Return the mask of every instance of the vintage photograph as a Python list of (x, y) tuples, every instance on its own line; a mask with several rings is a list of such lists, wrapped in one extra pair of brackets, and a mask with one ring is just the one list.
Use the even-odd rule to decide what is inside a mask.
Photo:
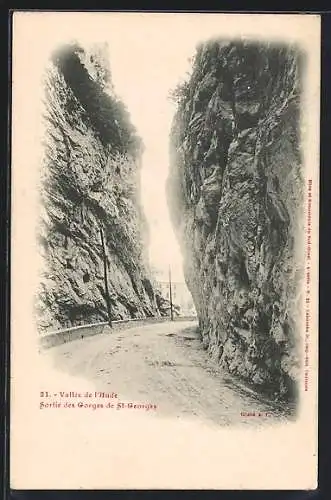
[[(34, 255), (35, 271), (31, 297), (31, 317), (39, 362), (53, 371), (53, 379), (38, 375), (35, 411), (60, 425), (64, 413), (102, 421), (103, 435), (116, 419), (146, 419), (159, 430), (157, 421), (206, 428), (211, 432), (270, 432), (299, 424), (306, 392), (316, 385), (312, 368), (315, 357), (311, 336), (317, 292), (315, 279), (317, 259), (312, 241), (318, 192), (318, 158), (308, 167), (307, 134), (312, 128), (307, 111), (308, 98), (319, 95), (307, 87), (311, 55), (298, 36), (281, 35), (279, 16), (264, 16), (277, 27), (269, 33), (247, 16), (247, 33), (225, 18), (246, 16), (221, 16), (211, 29), (189, 30), (190, 20), (203, 15), (177, 14), (175, 43), (169, 42), (169, 15), (103, 13), (102, 29), (91, 12), (82, 16), (82, 28), (48, 41), (40, 58), (40, 87), (38, 95), (39, 147), (35, 163)], [(74, 26), (76, 14), (52, 13), (57, 26), (66, 16), (67, 26)], [(180, 18), (187, 36), (180, 37)], [(299, 16), (286, 16), (295, 26)], [(86, 37), (86, 25), (92, 28)]]

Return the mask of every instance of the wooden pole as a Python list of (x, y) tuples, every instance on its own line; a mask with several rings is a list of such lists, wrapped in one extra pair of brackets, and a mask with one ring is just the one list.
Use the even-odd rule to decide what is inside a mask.
[(169, 286), (170, 304), (170, 313), (171, 321), (173, 321), (173, 308), (172, 295), (172, 291), (171, 274), (171, 269), (169, 265)]
[(110, 299), (108, 283), (107, 262), (106, 252), (105, 245), (104, 237), (102, 228), (100, 228), (100, 233), (102, 246), (103, 256), (104, 278), (105, 294), (107, 310), (108, 318), (108, 323), (111, 328), (112, 326), (112, 319)]

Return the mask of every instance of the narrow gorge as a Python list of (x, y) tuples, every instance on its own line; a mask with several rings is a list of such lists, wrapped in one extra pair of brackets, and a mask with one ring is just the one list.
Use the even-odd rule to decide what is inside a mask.
[(303, 179), (300, 140), (300, 112), (302, 57), (295, 47), (250, 42), (214, 40), (198, 45), (189, 78), (172, 92), (177, 108), (172, 128), (170, 149), (171, 163), (167, 191), (172, 220), (184, 256), (185, 278), (195, 303), (203, 345), (214, 359), (227, 371), (273, 399), (293, 400), (296, 396), (297, 380), (300, 369), (298, 327), (302, 315), (300, 289), (300, 279), (303, 275), (302, 247), (298, 235), (302, 226)]
[(39, 330), (45, 331), (102, 321), (129, 318), (140, 318), (163, 315), (163, 298), (155, 288), (149, 269), (146, 251), (148, 243), (148, 227), (141, 207), (140, 196), (140, 173), (143, 144), (131, 122), (124, 104), (117, 98), (112, 82), (109, 60), (105, 47), (97, 45), (89, 49), (73, 44), (59, 48), (53, 53), (46, 72), (45, 81), (45, 152), (41, 175), (40, 191), (42, 211), (38, 228), (38, 238), (44, 263), (38, 293), (36, 308)]
[[(302, 226), (303, 180), (300, 132), (300, 112), (302, 89), (302, 57), (295, 47), (239, 41), (215, 40), (199, 44), (193, 59), (190, 76), (173, 90), (171, 97), (176, 105), (170, 136), (170, 169), (166, 189), (170, 214), (183, 257), (185, 280), (193, 298), (198, 317), (202, 345), (223, 369), (270, 398), (291, 401), (295, 399), (300, 366), (298, 353), (302, 298), (300, 294), (303, 260), (302, 242), (299, 237)], [(129, 111), (118, 97), (113, 84), (106, 46), (94, 45), (89, 48), (71, 43), (54, 51), (45, 74), (45, 151), (41, 172), (40, 192), (41, 204), (38, 238), (43, 264), (36, 306), (38, 329), (43, 332), (98, 322), (110, 322), (120, 319), (169, 316), (169, 302), (163, 297), (152, 275), (148, 260), (149, 229), (141, 204), (141, 173), (144, 145), (131, 121)]]

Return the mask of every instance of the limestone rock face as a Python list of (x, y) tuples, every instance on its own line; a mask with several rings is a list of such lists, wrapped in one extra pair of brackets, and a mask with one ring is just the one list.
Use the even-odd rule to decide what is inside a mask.
[(148, 230), (140, 205), (139, 169), (142, 146), (123, 104), (116, 96), (110, 78), (110, 71), (106, 63), (107, 55), (101, 46), (85, 50), (77, 45), (63, 47), (54, 53), (46, 73), (45, 86), (45, 152), (41, 175), (41, 210), (38, 236), (44, 263), (37, 298), (38, 327), (42, 330), (48, 330), (107, 320), (107, 295), (109, 300), (112, 319), (139, 318), (161, 314), (157, 301), (158, 294), (151, 280), (145, 250), (148, 239)]
[(298, 358), (298, 328), (301, 299), (299, 292), (302, 273), (302, 204), (303, 186), (300, 145), (300, 133), (301, 57), (294, 48), (239, 42), (212, 41), (201, 45), (197, 50), (190, 79), (173, 92), (178, 105), (171, 134), (171, 169), (167, 186), (169, 205), (173, 222), (184, 256), (186, 281), (194, 300), (199, 319), (203, 344), (213, 357), (227, 370), (272, 397), (293, 398), (296, 392), (296, 380), (300, 368)]

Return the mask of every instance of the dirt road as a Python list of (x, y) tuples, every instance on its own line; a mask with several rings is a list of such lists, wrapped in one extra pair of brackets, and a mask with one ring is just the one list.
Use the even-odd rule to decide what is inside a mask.
[[(150, 403), (157, 406), (157, 414), (164, 416), (204, 420), (220, 425), (240, 424), (251, 425), (259, 425), (263, 422), (285, 421), (285, 413), (235, 383), (214, 364), (203, 349), (196, 330), (196, 323), (192, 321), (174, 321), (129, 328), (121, 331), (106, 329), (103, 334), (64, 344), (50, 349), (50, 353), (57, 368), (71, 375), (82, 377), (91, 382), (97, 391), (116, 391), (124, 400), (137, 402)], [(255, 415), (243, 415), (244, 411)]]

